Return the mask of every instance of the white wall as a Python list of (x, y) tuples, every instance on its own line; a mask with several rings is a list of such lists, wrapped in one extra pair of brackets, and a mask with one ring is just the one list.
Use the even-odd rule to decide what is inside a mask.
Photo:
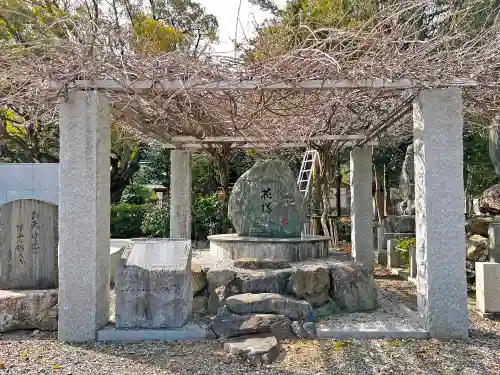
[(28, 163), (24, 164), (18, 163), (10, 163), (6, 164), (0, 164), (0, 205), (14, 200), (28, 198), (34, 198), (47, 201), (58, 205), (58, 192), (59, 178), (58, 163)]

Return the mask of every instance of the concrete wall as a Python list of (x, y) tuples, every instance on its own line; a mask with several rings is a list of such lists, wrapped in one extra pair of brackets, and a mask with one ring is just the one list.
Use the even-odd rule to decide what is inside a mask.
[(0, 205), (14, 200), (28, 198), (34, 198), (44, 200), (58, 205), (59, 175), (57, 163), (9, 163), (7, 164), (0, 164)]

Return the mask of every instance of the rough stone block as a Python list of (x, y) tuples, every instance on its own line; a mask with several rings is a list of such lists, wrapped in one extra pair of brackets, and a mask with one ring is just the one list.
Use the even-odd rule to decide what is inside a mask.
[(283, 315), (293, 320), (299, 320), (316, 321), (315, 313), (311, 306), (308, 302), (286, 297), (282, 295), (274, 293), (264, 293), (256, 294), (248, 293), (233, 296), (226, 299), (224, 303), (228, 310), (234, 313), (241, 314), (257, 313), (264, 314), (270, 314)]
[(192, 281), (193, 295), (196, 295), (201, 291), (207, 286), (207, 279), (205, 274), (202, 268), (199, 264), (195, 263), (192, 263), (191, 268), (192, 277)]
[(54, 204), (34, 199), (24, 199), (10, 202), (0, 207), (0, 289), (46, 289), (57, 288), (58, 284), (58, 207)]
[(295, 270), (290, 277), (286, 288), (287, 292), (297, 297), (308, 301), (315, 306), (320, 306), (327, 302), (329, 298), (328, 293), (330, 289), (330, 277), (328, 268), (322, 265), (314, 265), (305, 265)]
[(235, 280), (235, 285), (237, 285), (240, 293), (283, 293), (287, 284), (287, 279), (290, 275), (292, 271), (286, 270), (238, 270)]
[(232, 282), (236, 275), (235, 271), (227, 268), (223, 268), (213, 267), (208, 270), (206, 274), (208, 285), (208, 289), (211, 291), (220, 286), (226, 285)]
[(292, 267), (287, 261), (267, 259), (259, 260), (255, 258), (242, 258), (234, 260), (234, 267), (238, 268), (253, 269), (251, 270), (262, 269), (284, 269)]
[(175, 328), (184, 325), (191, 313), (193, 297), (192, 289), (191, 258), (191, 241), (166, 239), (152, 240), (135, 240), (123, 251), (122, 262), (117, 270), (116, 281), (116, 328)]
[(58, 294), (57, 290), (26, 290), (22, 291), (0, 290), (0, 332), (4, 332), (23, 329), (35, 329), (51, 331), (57, 330), (58, 304)]
[(500, 313), (500, 263), (486, 262), (476, 262), (476, 301), (478, 310), (483, 313)]
[(246, 336), (230, 340), (224, 343), (224, 351), (231, 354), (239, 356), (248, 360), (255, 365), (272, 363), (280, 354), (280, 345), (275, 336), (253, 335), (251, 336)]
[(333, 266), (330, 271), (332, 285), (330, 290), (331, 296), (338, 305), (344, 310), (350, 312), (360, 312), (374, 309), (377, 305), (377, 290), (372, 271), (357, 263), (340, 263)]
[(247, 314), (243, 315), (235, 314), (224, 308), (221, 308), (214, 320), (211, 327), (217, 336), (222, 339), (226, 338), (237, 337), (252, 334), (271, 334), (279, 339), (295, 338), (295, 336), (291, 329), (291, 321), (286, 316), (269, 314)]

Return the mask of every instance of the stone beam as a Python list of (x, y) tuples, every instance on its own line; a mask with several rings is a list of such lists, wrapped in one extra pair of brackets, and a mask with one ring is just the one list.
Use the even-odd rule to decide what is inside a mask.
[(466, 250), (464, 226), (463, 146), (462, 142), (463, 122), (461, 89), (456, 88), (423, 90), (414, 102), (415, 199), (416, 218), (418, 297), (418, 306), (419, 314), (425, 329), (434, 337), (445, 338), (466, 338), (468, 334), (468, 314), (465, 264)]

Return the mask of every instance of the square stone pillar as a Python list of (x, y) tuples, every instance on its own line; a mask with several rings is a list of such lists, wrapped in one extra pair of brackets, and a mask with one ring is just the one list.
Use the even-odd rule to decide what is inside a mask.
[(468, 315), (466, 273), (465, 268), (466, 254), (464, 213), (463, 206), (464, 199), (463, 172), (463, 146), (462, 142), (463, 120), (461, 90), (457, 88), (423, 90), (414, 102), (413, 116), (414, 120), (415, 188), (417, 277), (418, 277), (418, 306), (419, 314), (425, 329), (434, 337), (445, 338), (468, 338)]
[(192, 187), (191, 180), (191, 158), (190, 151), (184, 150), (172, 150), (170, 158), (171, 159), (170, 192), (170, 238), (183, 239), (191, 240), (191, 191)]
[(490, 262), (500, 263), (500, 223), (495, 222), (490, 224), (488, 229), (489, 245), (489, 258)]
[(351, 230), (352, 254), (356, 262), (359, 262), (369, 269), (373, 269), (374, 255), (373, 224), (372, 182), (372, 147), (365, 146), (363, 147), (355, 148), (351, 151), (350, 160), (350, 176), (351, 198)]
[(475, 262), (476, 278), (476, 299), (477, 309), (484, 314), (500, 314), (500, 264), (493, 262)]
[(66, 102), (60, 106), (59, 219), (59, 300), (58, 337), (60, 341), (79, 342), (92, 341), (96, 340), (96, 331), (109, 322), (109, 266), (110, 244), (110, 115), (106, 97), (95, 91), (71, 91)]

